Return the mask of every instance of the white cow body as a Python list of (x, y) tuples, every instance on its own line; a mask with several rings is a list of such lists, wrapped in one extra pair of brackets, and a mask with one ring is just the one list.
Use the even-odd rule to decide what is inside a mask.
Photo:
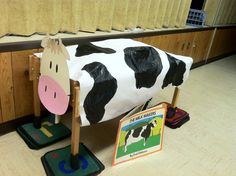
[[(99, 47), (109, 48), (115, 51), (115, 53), (92, 53), (85, 55), (77, 57), (76, 56), (77, 45), (67, 47), (70, 57), (70, 61), (68, 61), (70, 75), (70, 79), (75, 80), (80, 82), (80, 107), (81, 125), (84, 126), (92, 124), (87, 117), (88, 115), (84, 106), (86, 99), (93, 88), (95, 88), (94, 85), (99, 82), (96, 78), (90, 75), (94, 74), (82, 68), (87, 68), (95, 62), (100, 63), (104, 69), (110, 75), (109, 78), (114, 78), (117, 85), (115, 86), (113, 95), (111, 95), (109, 100), (103, 104), (105, 105), (100, 110), (104, 112), (100, 120), (96, 120), (100, 122), (109, 120), (114, 118), (128, 111), (134, 107), (144, 103), (149, 99), (155, 96), (162, 88), (164, 80), (170, 68), (170, 64), (168, 60), (167, 53), (157, 48), (153, 47), (155, 51), (159, 54), (161, 60), (162, 68), (156, 79), (154, 81), (152, 86), (144, 87), (136, 87), (137, 82), (136, 78), (135, 71), (128, 65), (126, 61), (124, 52), (126, 48), (131, 47), (152, 47), (152, 46), (136, 41), (129, 39), (112, 39), (96, 42), (91, 43)], [(186, 70), (183, 74), (183, 82), (187, 79), (192, 62), (192, 58), (183, 56), (176, 55), (168, 53), (169, 55), (174, 57), (180, 61), (184, 61)], [(93, 103), (97, 101), (102, 93), (100, 92), (96, 93), (94, 90), (93, 97), (93, 101), (90, 97), (92, 103), (96, 104), (90, 109), (94, 109), (102, 103)], [(102, 88), (105, 93), (111, 90), (109, 86), (106, 88)], [(98, 111), (99, 110), (94, 110), (95, 116)], [(106, 84), (106, 80), (100, 82), (105, 84)], [(166, 87), (171, 85), (171, 83), (167, 83)], [(147, 77), (142, 80), (149, 80)]]
[[(181, 86), (184, 81), (188, 78), (189, 73), (193, 60), (189, 57), (171, 54), (154, 47), (147, 44), (129, 39), (113, 39), (95, 42), (92, 42), (92, 45), (77, 45), (66, 47), (66, 48), (59, 43), (59, 45), (53, 40), (46, 39), (41, 44), (46, 48), (43, 57), (41, 65), (41, 72), (39, 88), (39, 92), (40, 98), (45, 107), (51, 112), (58, 115), (65, 113), (69, 102), (70, 89), (69, 86), (69, 79), (80, 82), (80, 103), (78, 104), (80, 111), (81, 125), (84, 126), (112, 119), (128, 111), (134, 107), (142, 104), (157, 94), (159, 90), (169, 86)], [(66, 66), (66, 60), (68, 67)], [(69, 70), (69, 76), (67, 73)]]

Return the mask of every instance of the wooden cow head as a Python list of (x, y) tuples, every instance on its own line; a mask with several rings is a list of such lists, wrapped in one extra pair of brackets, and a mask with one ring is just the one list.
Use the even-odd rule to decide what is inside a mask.
[(69, 72), (67, 64), (67, 59), (69, 59), (69, 55), (65, 47), (62, 43), (61, 39), (51, 39), (47, 37), (42, 40), (41, 45), (44, 49), (41, 61), (40, 71), (41, 75), (39, 81), (38, 91), (39, 97), (43, 105), (52, 113), (57, 115), (61, 115), (65, 113), (67, 109), (69, 102), (70, 87), (69, 76)]

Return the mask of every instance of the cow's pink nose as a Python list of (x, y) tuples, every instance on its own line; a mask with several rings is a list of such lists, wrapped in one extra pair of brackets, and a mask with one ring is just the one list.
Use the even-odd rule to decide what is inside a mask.
[(69, 98), (68, 96), (58, 83), (55, 80), (48, 76), (42, 75), (39, 80), (38, 91), (39, 97), (42, 103), (48, 111), (55, 114), (60, 115), (64, 114), (66, 112), (69, 102)]

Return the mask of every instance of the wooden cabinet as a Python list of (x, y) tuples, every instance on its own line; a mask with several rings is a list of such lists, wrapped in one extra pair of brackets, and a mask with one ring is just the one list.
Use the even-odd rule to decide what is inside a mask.
[(1, 96), (0, 98), (0, 123), (2, 123), (3, 119), (2, 120), (2, 116), (1, 103)]
[(13, 72), (12, 73), (13, 78), (14, 96), (15, 110), (15, 114), (16, 118), (28, 115), (33, 114), (33, 98), (32, 93), (33, 87), (32, 82), (29, 81), (29, 71), (28, 69), (29, 65), (29, 61), (28, 56), (32, 54), (33, 52), (37, 52), (37, 50), (23, 50), (25, 51), (12, 52), (12, 59), (11, 57), (12, 63), (12, 68)]
[(192, 48), (191, 56), (193, 59), (194, 63), (198, 63), (199, 62), (207, 59), (207, 56), (210, 46), (214, 31), (212, 30), (204, 30), (206, 31), (202, 31), (194, 32), (194, 38)]
[[(28, 56), (33, 53), (39, 51), (39, 48), (34, 50), (29, 50), (10, 52), (4, 52), (0, 53), (0, 123), (12, 120), (28, 115), (33, 114), (33, 93), (32, 82), (29, 81)], [(176, 33), (166, 34), (160, 34), (151, 36), (135, 38), (134, 39), (151, 45), (161, 49), (161, 50), (172, 53), (182, 55), (189, 56), (193, 58), (194, 63), (198, 63), (203, 61), (209, 58), (211, 58), (235, 51), (236, 51), (236, 47), (234, 39), (236, 38), (236, 27), (232, 28), (218, 28), (214, 34), (214, 29), (203, 29), (200, 31), (185, 31)]]
[(232, 28), (221, 28), (217, 29), (215, 34), (211, 49), (210, 51), (209, 58), (213, 58), (218, 56), (223, 55), (227, 53), (231, 53), (236, 51), (236, 46), (235, 42), (236, 34), (236, 27)]
[(138, 38), (136, 38), (136, 40), (149, 44), (158, 48), (164, 51), (180, 55), (189, 56), (193, 58), (194, 63), (196, 63), (206, 59), (206, 55), (208, 50), (213, 32), (213, 30), (205, 30), (207, 31), (189, 32), (185, 33), (167, 34), (148, 37)]
[(180, 33), (179, 36), (179, 42), (180, 42), (178, 50), (176, 54), (187, 56), (191, 56), (193, 43), (194, 37), (195, 36), (193, 32), (189, 32), (187, 33)]
[(0, 88), (0, 123), (9, 121), (24, 116), (28, 115), (33, 114), (33, 96), (32, 98), (33, 93), (32, 82), (29, 81), (28, 75), (29, 71), (28, 68), (29, 62), (28, 56), (34, 52), (37, 52), (37, 50), (24, 50), (26, 51), (8, 52), (0, 53), (0, 83), (1, 81)]
[[(160, 35), (145, 37), (139, 38), (135, 38), (135, 40), (137, 40), (147, 44), (151, 45), (164, 51), (170, 52), (174, 50), (175, 51), (177, 51), (178, 50), (179, 42), (177, 42), (178, 38), (178, 34), (167, 34), (165, 35)], [(173, 42), (174, 41), (176, 42)]]
[(14, 119), (15, 117), (14, 98), (13, 82), (12, 77), (11, 57), (11, 52), (8, 52), (4, 53), (0, 53), (0, 98), (1, 112), (1, 116), (2, 122), (8, 121)]

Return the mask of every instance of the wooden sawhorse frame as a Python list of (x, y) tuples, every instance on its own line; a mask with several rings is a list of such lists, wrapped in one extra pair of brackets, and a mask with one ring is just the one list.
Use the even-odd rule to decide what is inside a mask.
[[(72, 114), (72, 127), (71, 132), (72, 130), (71, 139), (71, 150), (70, 161), (71, 167), (75, 170), (79, 168), (78, 156), (79, 152), (80, 132), (80, 118), (79, 103), (80, 99), (79, 97), (80, 93), (80, 89), (79, 82), (75, 81), (70, 81), (71, 85), (71, 92), (72, 94), (70, 100), (70, 105), (71, 105), (73, 109)], [(34, 82), (33, 83), (33, 93), (34, 113), (34, 127), (36, 128), (40, 128), (41, 126), (40, 116), (41, 114), (41, 105), (38, 94), (38, 84), (40, 73), (40, 58), (34, 55), (30, 55), (29, 58), (29, 80)], [(171, 106), (176, 108), (176, 104), (179, 96), (179, 89), (180, 88), (176, 87), (173, 96)]]

